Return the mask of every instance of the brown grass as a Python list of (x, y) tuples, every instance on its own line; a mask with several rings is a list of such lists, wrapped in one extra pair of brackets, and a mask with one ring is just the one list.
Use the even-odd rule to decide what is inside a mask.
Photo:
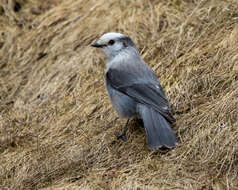
[[(17, 13), (3, 0), (0, 4), (0, 54), (0, 189), (153, 189), (238, 189), (238, 87), (238, 4), (236, 0), (193, 0), (153, 0), (129, 1), (99, 0), (95, 1), (77, 0), (48, 1), (42, 0), (18, 0), (22, 7)], [(129, 140), (125, 143), (115, 140), (114, 131), (121, 129), (125, 121), (120, 120), (111, 106), (105, 90), (103, 77), (105, 62), (103, 55), (87, 46), (102, 34), (109, 31), (117, 31), (127, 34), (135, 41), (143, 57), (155, 71), (164, 87), (171, 102), (177, 121), (174, 128), (180, 141), (179, 145), (171, 151), (150, 151), (147, 147), (143, 128), (135, 122), (130, 123)]]

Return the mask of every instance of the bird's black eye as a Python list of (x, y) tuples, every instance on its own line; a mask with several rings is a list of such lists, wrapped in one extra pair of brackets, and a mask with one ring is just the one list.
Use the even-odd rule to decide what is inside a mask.
[(108, 43), (110, 45), (112, 45), (116, 42), (114, 40), (110, 40)]

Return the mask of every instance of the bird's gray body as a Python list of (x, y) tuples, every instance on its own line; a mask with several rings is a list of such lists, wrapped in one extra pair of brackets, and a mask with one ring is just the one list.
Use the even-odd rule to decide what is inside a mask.
[(133, 42), (128, 37), (118, 33), (109, 33), (103, 36), (99, 41), (100, 44), (108, 43), (109, 39), (112, 39), (116, 41), (115, 45), (112, 45), (103, 49), (107, 57), (108, 62), (105, 77), (105, 82), (110, 99), (115, 109), (121, 117), (128, 118), (140, 116), (143, 120), (146, 131), (148, 144), (152, 148), (159, 148), (163, 146), (171, 148), (175, 146), (176, 142), (176, 137), (170, 125), (174, 120), (171, 111), (170, 107), (164, 92), (153, 71), (141, 58)]
[(115, 109), (120, 116), (121, 117), (126, 118), (130, 118), (137, 115), (138, 114), (137, 109), (137, 104), (133, 99), (126, 95), (116, 90), (111, 86), (110, 82), (107, 82), (106, 80), (106, 85), (109, 96), (112, 103)]
[(162, 92), (164, 94), (160, 84), (158, 83), (157, 78), (154, 74), (153, 72), (147, 64), (142, 60), (141, 59), (136, 49), (133, 48), (127, 52), (128, 51), (122, 52), (121, 52), (119, 56), (118, 54), (116, 59), (108, 60), (108, 62), (105, 76), (105, 81), (108, 93), (111, 101), (115, 109), (121, 117), (128, 118), (130, 118), (139, 114), (139, 109), (138, 105), (141, 105), (132, 98), (119, 91), (113, 87), (108, 79), (107, 75), (111, 72), (112, 69), (117, 71), (122, 74), (126, 72), (127, 73), (125, 78), (120, 79), (125, 81), (122, 83), (129, 84), (134, 84), (143, 83), (147, 81), (149, 81), (159, 88)]
[[(118, 112), (119, 116), (126, 118), (130, 118), (137, 115), (138, 113), (137, 107), (137, 103), (134, 99), (115, 89), (111, 84), (107, 77), (107, 73), (108, 75), (111, 70), (109, 69), (116, 69), (120, 72), (122, 72), (126, 70), (130, 70), (130, 69), (126, 67), (131, 67), (132, 65), (126, 63), (131, 62), (133, 62), (133, 64), (137, 62), (139, 63), (138, 57), (133, 54), (134, 55), (129, 55), (125, 52), (122, 52), (116, 59), (108, 60), (107, 68), (105, 76), (105, 81), (108, 93), (111, 101), (116, 111)], [(133, 78), (130, 74), (128, 77), (124, 79), (133, 83), (137, 79)], [(139, 71), (134, 71), (137, 72)]]

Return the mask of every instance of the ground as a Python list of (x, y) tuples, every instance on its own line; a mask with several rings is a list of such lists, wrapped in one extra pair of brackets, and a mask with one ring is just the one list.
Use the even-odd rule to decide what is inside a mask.
[[(238, 87), (238, 2), (234, 0), (156, 0), (152, 1), (146, 0), (86, 0), (2, 0), (0, 4), (0, 189), (168, 189), (212, 189), (216, 190), (229, 189), (238, 189)], [(175, 149), (153, 151), (148, 148), (143, 127), (135, 121), (131, 122), (126, 143), (117, 140), (114, 135), (114, 131), (120, 131), (126, 121), (118, 118), (109, 101), (104, 84), (105, 56), (89, 45), (104, 33), (110, 31), (120, 32), (130, 36), (137, 46), (142, 57), (153, 69), (158, 77), (171, 103), (176, 122), (173, 127), (180, 142)]]

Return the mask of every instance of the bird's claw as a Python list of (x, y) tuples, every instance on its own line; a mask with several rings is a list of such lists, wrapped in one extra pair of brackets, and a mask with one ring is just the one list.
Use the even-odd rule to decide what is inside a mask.
[(125, 134), (123, 133), (115, 132), (115, 137), (116, 135), (117, 139), (120, 139), (124, 142), (128, 141), (127, 140), (127, 138)]

